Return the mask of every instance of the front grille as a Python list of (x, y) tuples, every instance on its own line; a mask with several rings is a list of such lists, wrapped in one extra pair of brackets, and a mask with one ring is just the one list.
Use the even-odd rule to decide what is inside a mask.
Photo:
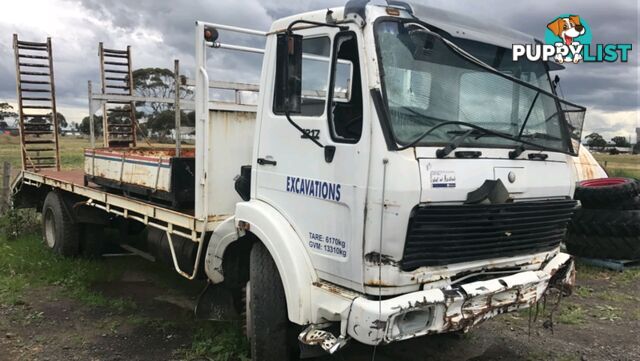
[(577, 202), (572, 200), (549, 200), (543, 201), (484, 205), (419, 206), (415, 208), (409, 223), (403, 258), (401, 264), (402, 270), (409, 271), (424, 266), (444, 265), (500, 257), (512, 256), (550, 250), (558, 246), (563, 238), (569, 221), (577, 206)]

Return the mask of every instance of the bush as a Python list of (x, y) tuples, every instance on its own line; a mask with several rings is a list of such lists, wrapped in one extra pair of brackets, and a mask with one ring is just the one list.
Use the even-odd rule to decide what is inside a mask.
[(6, 239), (15, 239), (21, 236), (34, 233), (39, 229), (40, 219), (40, 215), (33, 209), (16, 209), (10, 208), (0, 219), (0, 233), (5, 235)]

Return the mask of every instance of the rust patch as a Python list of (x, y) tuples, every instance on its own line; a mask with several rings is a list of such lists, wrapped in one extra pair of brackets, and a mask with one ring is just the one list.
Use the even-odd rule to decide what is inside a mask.
[(355, 293), (337, 286), (327, 282), (321, 281), (317, 281), (312, 283), (313, 286), (320, 288), (331, 293), (337, 294), (337, 295), (353, 299), (359, 296), (359, 295)]
[[(103, 148), (99, 149), (100, 151), (109, 152), (120, 155), (131, 155), (151, 157), (175, 157), (176, 153), (175, 148), (163, 147), (154, 148), (152, 147), (138, 147), (136, 148), (129, 148), (125, 149), (119, 148)], [(191, 158), (195, 157), (195, 148), (181, 148), (181, 157), (187, 158)], [(93, 151), (93, 149), (85, 149), (88, 150)]]
[(384, 330), (386, 327), (387, 322), (385, 321), (380, 320), (376, 320), (372, 322), (371, 329), (382, 330)]
[(374, 280), (370, 280), (365, 282), (365, 286), (382, 287), (392, 287), (392, 285), (390, 284), (388, 284), (381, 280), (375, 279)]
[(391, 257), (392, 256), (384, 255), (380, 255), (380, 254), (376, 252), (372, 252), (365, 255), (365, 262), (367, 262), (376, 265), (390, 265), (395, 267), (399, 266), (398, 262)]
[(578, 160), (578, 167), (582, 177), (581, 181), (584, 180), (596, 178), (595, 171), (596, 167), (599, 167), (599, 165), (594, 163), (591, 158), (589, 152), (585, 148), (581, 148)]

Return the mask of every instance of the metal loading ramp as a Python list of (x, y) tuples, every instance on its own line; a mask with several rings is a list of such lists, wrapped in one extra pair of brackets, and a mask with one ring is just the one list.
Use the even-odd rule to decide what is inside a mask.
[[(136, 147), (137, 143), (137, 122), (135, 112), (135, 102), (129, 101), (107, 100), (103, 105), (103, 137), (104, 147), (109, 148)], [(130, 46), (127, 46), (126, 50), (107, 49), (103, 45), (103, 43), (99, 43), (99, 51), (102, 89), (102, 94), (107, 95), (133, 96), (133, 81)]]
[(18, 100), (22, 169), (38, 171), (44, 168), (60, 169), (59, 145), (58, 140), (59, 125), (57, 117), (51, 39), (47, 38), (46, 42), (19, 41), (17, 34), (13, 34), (13, 38), (16, 72), (16, 86)]

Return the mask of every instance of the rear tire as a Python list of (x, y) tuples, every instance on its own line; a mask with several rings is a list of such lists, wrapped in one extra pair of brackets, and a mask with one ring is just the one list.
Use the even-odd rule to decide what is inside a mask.
[(640, 182), (630, 178), (604, 178), (600, 179), (596, 179), (581, 181), (575, 191), (574, 199), (581, 201), (586, 208), (597, 208), (605, 204), (613, 204), (636, 197), (640, 192)]
[(571, 222), (565, 243), (569, 252), (573, 255), (592, 258), (609, 259), (640, 259), (640, 210), (628, 211), (604, 209), (580, 209), (574, 216)]
[(569, 233), (592, 236), (603, 236), (638, 237), (640, 234), (640, 210), (636, 211), (602, 210), (594, 209), (581, 209), (576, 212), (569, 226)]
[(45, 199), (42, 210), (42, 227), (43, 241), (48, 248), (52, 249), (54, 253), (67, 257), (74, 257), (78, 255), (79, 251), (79, 229), (78, 224), (74, 222), (64, 202), (63, 196), (59, 193), (53, 191), (48, 193)]
[(570, 234), (565, 241), (569, 253), (576, 256), (601, 259), (631, 260), (640, 258), (640, 236), (631, 237), (617, 236), (594, 236), (575, 234)]
[(589, 204), (589, 209), (596, 209), (619, 210), (640, 210), (640, 195), (630, 198), (614, 202), (608, 201), (610, 202), (603, 203)]
[(256, 243), (251, 250), (250, 261), (250, 281), (247, 285), (247, 290), (248, 301), (246, 313), (247, 336), (250, 342), (252, 361), (286, 361), (297, 360), (299, 355), (297, 344), (296, 328), (288, 319), (286, 300), (283, 285), (276, 265), (265, 246), (260, 243)]

